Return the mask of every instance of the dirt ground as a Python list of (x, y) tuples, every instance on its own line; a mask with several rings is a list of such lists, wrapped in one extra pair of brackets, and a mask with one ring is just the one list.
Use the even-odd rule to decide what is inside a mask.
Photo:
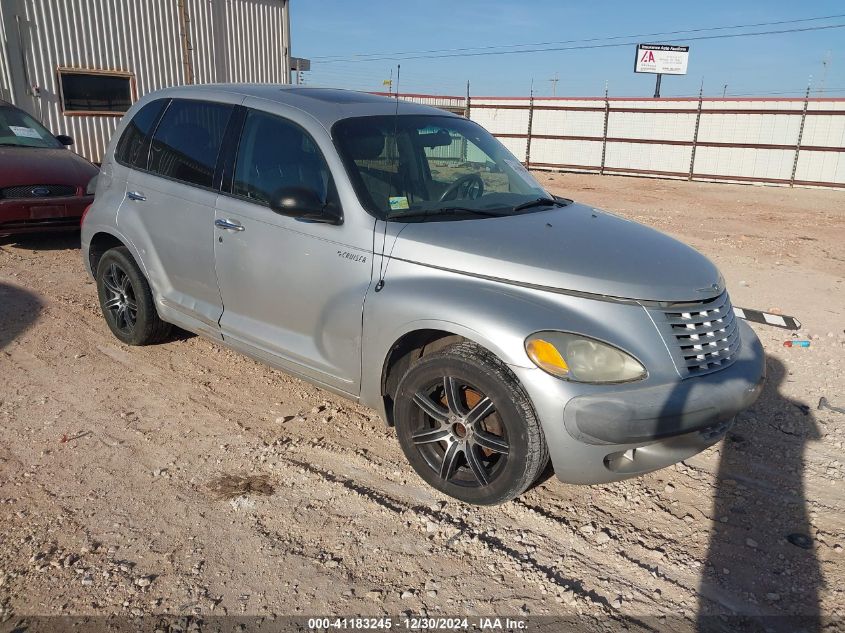
[[(845, 192), (542, 173), (537, 176), (554, 191), (654, 226), (695, 246), (721, 266), (736, 306), (780, 310), (801, 320), (810, 348), (783, 348), (788, 331), (754, 325), (768, 353), (769, 382), (758, 404), (743, 414), (726, 440), (683, 464), (626, 482), (588, 487), (570, 486), (551, 477), (515, 501), (487, 509), (467, 506), (434, 493), (409, 469), (394, 436), (372, 412), (202, 339), (185, 333), (157, 346), (130, 349), (113, 338), (101, 317), (93, 283), (83, 271), (77, 237), (0, 239), (0, 619), (8, 626), (34, 615), (295, 615), (358, 614), (587, 616), (596, 624), (630, 617), (646, 628), (690, 628), (710, 614), (796, 615), (845, 619), (845, 414), (817, 408), (820, 397), (845, 408)], [(209, 488), (220, 475), (264, 475), (264, 486), (229, 502)], [(707, 621), (731, 631), (732, 622), (713, 617)], [(804, 630), (821, 630), (825, 624), (808, 619)]]

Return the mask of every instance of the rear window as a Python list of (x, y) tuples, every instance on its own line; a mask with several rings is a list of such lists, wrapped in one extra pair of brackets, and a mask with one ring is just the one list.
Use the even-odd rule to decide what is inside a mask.
[(124, 164), (142, 169), (146, 169), (152, 133), (154, 126), (167, 102), (162, 99), (147, 104), (135, 115), (125, 129), (117, 146), (116, 155), (117, 160)]
[(159, 123), (152, 139), (148, 169), (154, 173), (190, 184), (212, 188), (215, 167), (229, 119), (234, 109), (233, 105), (187, 100), (173, 100)]

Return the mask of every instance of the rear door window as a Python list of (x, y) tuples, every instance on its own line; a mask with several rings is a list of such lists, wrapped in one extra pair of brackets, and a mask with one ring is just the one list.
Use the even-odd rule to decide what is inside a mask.
[(145, 105), (133, 118), (124, 130), (116, 150), (116, 157), (119, 163), (146, 170), (152, 132), (155, 124), (168, 101), (164, 99), (160, 99)]
[(312, 138), (300, 127), (282, 118), (263, 112), (250, 110), (247, 115), (240, 141), (234, 175), (232, 193), (260, 204), (268, 205), (275, 192), (287, 187), (304, 187), (316, 192), (319, 198), (325, 203), (334, 198), (333, 184), (327, 164)]
[(234, 105), (188, 100), (173, 100), (167, 109), (153, 136), (148, 169), (154, 173), (190, 184), (209, 188), (213, 186), (215, 168), (228, 122), (234, 109)]

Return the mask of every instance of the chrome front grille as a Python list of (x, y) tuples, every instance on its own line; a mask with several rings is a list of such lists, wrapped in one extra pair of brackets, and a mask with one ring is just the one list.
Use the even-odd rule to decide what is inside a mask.
[(705, 374), (720, 370), (732, 364), (741, 342), (733, 309), (728, 295), (726, 291), (719, 296), (703, 302), (675, 304), (660, 310), (664, 317), (664, 325), (660, 327), (669, 346), (679, 372), (683, 377)]

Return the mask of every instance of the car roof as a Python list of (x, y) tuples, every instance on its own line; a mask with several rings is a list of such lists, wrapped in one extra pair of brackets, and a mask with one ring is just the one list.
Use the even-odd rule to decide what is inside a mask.
[(339, 120), (347, 118), (376, 115), (411, 114), (449, 116), (458, 116), (441, 109), (363, 92), (342, 89), (296, 86), (281, 84), (202, 84), (169, 88), (147, 95), (145, 100), (151, 98), (172, 97), (213, 99), (215, 94), (226, 93), (261, 99), (299, 109), (311, 115), (327, 129)]

